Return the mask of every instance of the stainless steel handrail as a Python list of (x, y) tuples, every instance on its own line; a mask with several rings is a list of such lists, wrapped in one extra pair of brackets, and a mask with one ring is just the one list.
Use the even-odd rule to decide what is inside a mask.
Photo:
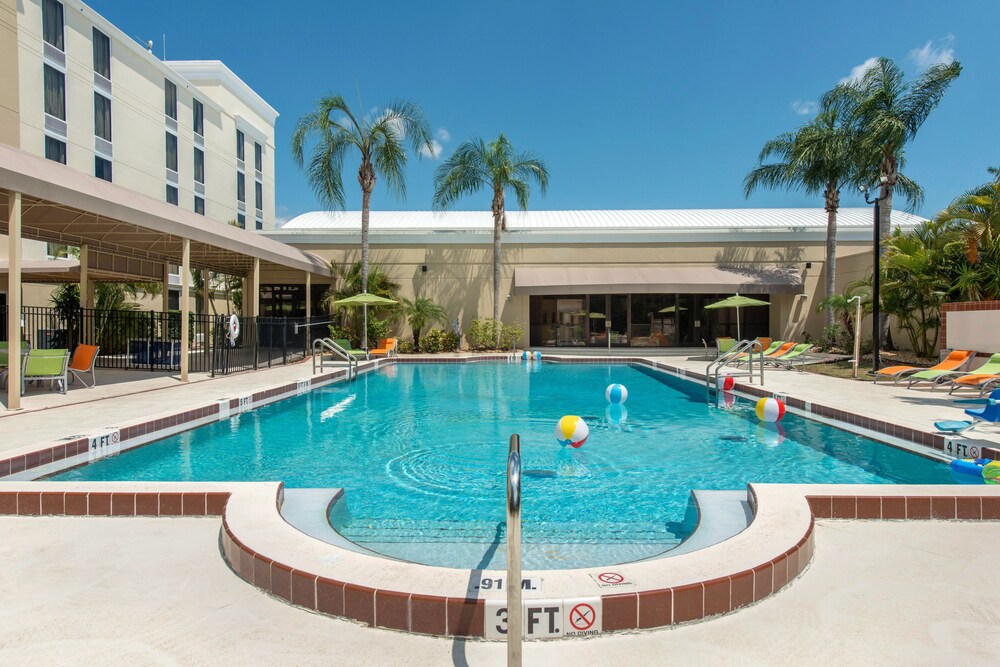
[(755, 361), (756, 362), (761, 385), (764, 385), (764, 374), (763, 347), (757, 339), (740, 341), (735, 346), (712, 361), (706, 366), (705, 379), (707, 388), (711, 391), (716, 388), (720, 370), (732, 363), (740, 363), (744, 358), (743, 353), (747, 362), (747, 371), (744, 375), (748, 376), (751, 383), (753, 382)]
[(320, 358), (320, 368), (323, 368), (322, 356), (324, 349), (346, 360), (348, 365), (348, 380), (354, 379), (357, 375), (357, 359), (345, 349), (329, 338), (316, 338), (313, 343), (313, 355), (312, 362), (314, 375), (316, 372), (316, 367), (317, 353)]
[(521, 524), (521, 464), (519, 435), (513, 434), (510, 438), (507, 472), (507, 649), (507, 663), (509, 667), (520, 667), (522, 660), (522, 617), (521, 586), (522, 577)]

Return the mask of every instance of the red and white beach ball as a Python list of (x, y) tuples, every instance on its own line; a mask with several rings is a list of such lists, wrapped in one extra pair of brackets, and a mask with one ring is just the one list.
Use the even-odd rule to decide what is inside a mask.
[(555, 429), (555, 438), (563, 445), (569, 445), (575, 448), (582, 447), (589, 436), (589, 428), (586, 423), (581, 417), (573, 415), (562, 416), (558, 422)]
[(756, 405), (756, 414), (760, 420), (769, 423), (778, 422), (784, 415), (786, 410), (783, 402), (774, 398), (769, 397), (767, 398), (761, 398)]
[(721, 391), (731, 391), (735, 385), (735, 379), (726, 372), (725, 372), (717, 377), (717, 389)]

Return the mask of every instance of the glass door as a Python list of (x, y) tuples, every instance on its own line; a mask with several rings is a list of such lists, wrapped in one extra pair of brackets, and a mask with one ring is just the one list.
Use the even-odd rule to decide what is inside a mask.
[(629, 299), (628, 295), (611, 295), (609, 312), (606, 314), (610, 317), (611, 325), (609, 333), (612, 346), (627, 346), (630, 344), (629, 335)]
[(607, 343), (605, 323), (607, 318), (607, 299), (605, 295), (590, 295), (588, 306), (588, 330), (589, 334), (588, 339), (588, 344), (592, 346), (606, 347)]

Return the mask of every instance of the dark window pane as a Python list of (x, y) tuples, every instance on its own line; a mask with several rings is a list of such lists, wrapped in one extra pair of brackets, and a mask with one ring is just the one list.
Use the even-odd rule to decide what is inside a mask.
[(177, 120), (177, 92), (176, 85), (168, 80), (165, 80), (165, 114), (171, 118)]
[(95, 176), (107, 181), (112, 181), (112, 162), (100, 157), (95, 157)]
[(237, 223), (239, 227), (245, 229), (246, 227), (246, 219), (244, 214), (237, 214)]
[(45, 136), (45, 156), (47, 159), (66, 164), (66, 143), (49, 136)]
[(196, 135), (204, 136), (204, 106), (199, 100), (193, 100), (193, 129)]
[(259, 143), (255, 143), (255, 169), (262, 172), (262, 147)]
[(237, 130), (236, 135), (236, 151), (238, 159), (243, 160), (245, 159), (245, 150), (244, 146), (245, 142), (244, 134), (241, 130)]
[(205, 201), (202, 197), (195, 196), (194, 201), (194, 211), (199, 214), (204, 215), (205, 213)]
[(166, 167), (171, 170), (176, 171), (178, 170), (177, 144), (177, 137), (171, 133), (165, 133), (166, 139)]
[(258, 181), (255, 184), (255, 205), (256, 209), (263, 209), (262, 200), (262, 183)]
[(44, 69), (44, 99), (45, 113), (62, 120), (66, 120), (65, 107), (65, 75), (61, 72), (45, 64)]
[(111, 80), (110, 53), (110, 40), (108, 36), (93, 28), (93, 49), (94, 71), (107, 79)]
[(111, 100), (98, 93), (94, 93), (95, 107), (95, 135), (107, 141), (112, 142), (112, 136)]
[(171, 204), (178, 205), (179, 195), (178, 188), (167, 184), (166, 189), (166, 201)]
[(263, 228), (263, 221), (261, 220), (257, 220), (255, 224), (256, 231), (257, 230), (262, 230)]
[(237, 172), (237, 197), (239, 202), (245, 202), (245, 174)]
[(201, 149), (195, 148), (194, 151), (194, 180), (199, 183), (204, 183), (205, 178), (204, 175), (205, 164), (204, 153)]
[(43, 0), (42, 8), (43, 32), (43, 40), (48, 43), (64, 52), (63, 4), (54, 0)]

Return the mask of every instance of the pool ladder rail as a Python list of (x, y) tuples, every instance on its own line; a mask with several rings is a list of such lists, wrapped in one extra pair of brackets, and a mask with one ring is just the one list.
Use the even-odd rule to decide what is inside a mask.
[(521, 464), (519, 435), (515, 434), (510, 436), (507, 469), (507, 564), (507, 667), (520, 667), (522, 663), (522, 603), (521, 599), (522, 563), (521, 534)]
[(354, 380), (357, 376), (357, 359), (345, 349), (330, 338), (326, 338), (318, 338), (313, 341), (312, 352), (313, 374), (317, 373), (317, 363), (320, 371), (328, 367), (339, 368), (339, 362), (335, 361), (337, 356), (347, 362), (347, 380)]
[[(734, 347), (718, 356), (707, 365), (705, 376), (706, 385), (709, 391), (718, 389), (718, 380), (723, 370), (728, 370), (725, 374), (735, 378), (745, 377), (752, 384), (755, 376), (759, 378), (760, 386), (764, 385), (764, 370), (763, 347), (759, 340), (740, 340)], [(745, 367), (737, 368), (740, 364), (745, 364)]]

